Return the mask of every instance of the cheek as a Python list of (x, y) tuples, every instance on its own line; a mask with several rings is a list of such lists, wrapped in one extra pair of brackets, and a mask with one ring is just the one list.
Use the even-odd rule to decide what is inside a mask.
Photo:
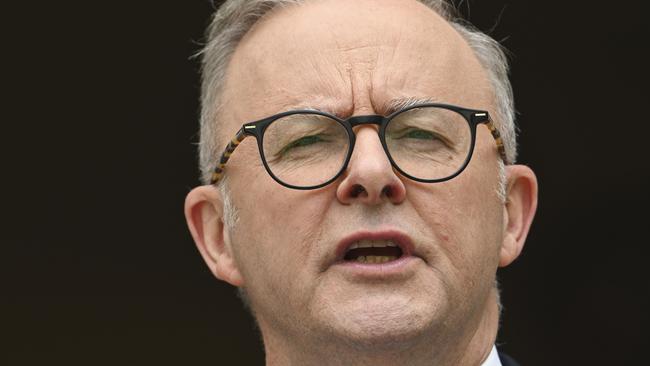
[[(280, 299), (276, 304), (289, 301), (300, 303), (305, 302), (313, 284), (309, 279), (313, 278), (314, 264), (309, 260), (316, 257), (316, 244), (320, 242), (323, 214), (326, 210), (325, 201), (319, 197), (310, 197), (310, 192), (304, 192), (287, 189), (272, 181), (265, 185), (252, 186), (241, 202), (238, 223), (233, 236), (233, 245), (236, 249), (237, 261), (251, 298)], [(249, 201), (245, 197), (266, 197), (255, 202)]]
[(464, 209), (454, 211), (457, 216), (453, 219), (461, 230), (458, 234), (459, 242), (462, 246), (462, 252), (467, 255), (465, 263), (476, 271), (488, 271), (493, 274), (497, 269), (499, 249), (502, 241), (503, 215), (503, 206), (497, 194), (498, 186), (498, 179), (497, 166), (493, 159), (484, 159), (485, 154), (477, 154), (472, 164), (464, 174), (459, 176), (458, 191), (454, 196), (456, 201), (455, 206)]
[(502, 208), (496, 192), (497, 182), (496, 165), (473, 157), (473, 163), (459, 176), (447, 182), (429, 186), (419, 186), (411, 189), (412, 201), (429, 232), (427, 236), (435, 238), (435, 245), (431, 246), (432, 265), (439, 268), (441, 272), (450, 274), (453, 282), (466, 282), (478, 278), (483, 278), (496, 271), (498, 263), (498, 254), (501, 241), (502, 216)]

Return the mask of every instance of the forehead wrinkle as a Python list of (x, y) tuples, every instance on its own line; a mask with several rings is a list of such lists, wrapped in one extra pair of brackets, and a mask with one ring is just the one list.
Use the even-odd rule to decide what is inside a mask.
[[(342, 94), (342, 86), (346, 84), (346, 76), (332, 56), (337, 55), (328, 52), (328, 47), (321, 47), (323, 41), (317, 38), (316, 33), (324, 31), (331, 33), (330, 40), (336, 41), (336, 37), (330, 30), (335, 27), (326, 28), (322, 25), (308, 25), (309, 31), (305, 31), (305, 27), (301, 27), (301, 19), (296, 13), (302, 6), (280, 8), (266, 16), (252, 27), (236, 49), (230, 69), (236, 72), (237, 79), (247, 82), (248, 86), (232, 83), (239, 89), (243, 88), (248, 89), (244, 94), (252, 98), (258, 98), (274, 104), (283, 100), (298, 99), (305, 95), (326, 95), (334, 97)], [(291, 21), (299, 27), (289, 32), (285, 25), (286, 21)], [(299, 84), (294, 83), (296, 75), (303, 75)], [(329, 49), (335, 49), (334, 45), (330, 44)]]
[[(400, 27), (396, 38), (394, 47), (392, 47), (390, 53), (378, 53), (377, 56), (376, 65), (380, 65), (380, 56), (383, 63), (388, 65), (384, 67), (388, 70), (400, 69), (401, 67), (399, 65), (395, 65), (398, 51), (403, 47), (403, 27)], [(383, 78), (382, 82), (377, 82), (375, 78), (377, 74), (381, 75), (381, 72), (379, 72), (374, 74), (371, 83), (371, 89), (373, 100), (373, 102), (376, 96), (375, 91), (380, 92), (382, 88), (386, 88), (389, 84), (389, 79), (393, 73), (385, 72), (383, 74)], [(375, 88), (375, 84), (379, 84), (377, 90)]]
[(274, 114), (296, 109), (311, 109), (323, 111), (335, 115), (345, 115), (350, 108), (345, 93), (337, 92), (331, 77), (322, 76), (323, 73), (315, 72), (316, 78), (304, 77), (304, 82), (284, 84), (281, 79), (277, 77), (277, 73), (270, 80), (266, 78), (264, 71), (252, 66), (248, 77), (240, 72), (242, 83), (236, 83), (236, 88), (242, 91), (253, 85), (249, 77), (254, 73), (257, 86), (250, 91), (240, 94), (245, 100), (239, 99), (235, 105), (247, 105), (248, 107), (241, 111), (241, 117), (250, 121), (267, 117)]
[(485, 108), (486, 95), (491, 89), (483, 68), (465, 40), (448, 23), (432, 10), (425, 7), (423, 11), (430, 21), (415, 21), (411, 24), (393, 28), (389, 35), (392, 40), (392, 49), (380, 54), (375, 77), (372, 79), (373, 94), (375, 105), (387, 95), (420, 96), (435, 95), (438, 100), (453, 104)]
[[(309, 63), (309, 69), (314, 71), (311, 73), (306, 73), (307, 77), (305, 78), (306, 82), (307, 95), (312, 95), (316, 93), (342, 102), (340, 96), (344, 95), (347, 90), (346, 85), (349, 82), (341, 68), (336, 62), (331, 62), (329, 58), (320, 49), (316, 53), (307, 58)], [(344, 107), (340, 106), (339, 109)]]
[[(376, 62), (377, 66), (370, 83), (373, 108), (379, 114), (388, 115), (398, 110), (417, 104), (431, 103), (445, 100), (438, 97), (445, 83), (436, 83), (429, 80), (423, 80), (422, 76), (429, 74), (426, 60), (423, 54), (435, 47), (438, 53), (436, 62), (446, 58), (440, 54), (440, 41), (437, 37), (430, 38), (423, 44), (419, 38), (417, 43), (410, 38), (404, 36), (404, 25), (397, 28), (390, 35), (393, 40), (392, 47), (385, 52), (377, 54)], [(410, 66), (415, 59), (418, 64), (415, 75), (413, 70), (401, 72), (392, 72), (392, 70), (404, 70), (404, 61), (405, 57)], [(421, 34), (431, 29), (423, 29)], [(387, 100), (392, 95), (397, 97)]]
[[(333, 97), (341, 94), (347, 82), (346, 75), (337, 59), (338, 53), (332, 50), (332, 44), (328, 45), (326, 41), (319, 40), (315, 35), (310, 33), (304, 34), (301, 33), (301, 38), (296, 34), (292, 34), (294, 41), (292, 44), (297, 46), (294, 51), (299, 54), (307, 55), (304, 62), (305, 73), (308, 77), (304, 79), (307, 85), (307, 90), (318, 90), (321, 94), (328, 95)], [(321, 25), (320, 31), (328, 33), (329, 37), (329, 42), (333, 42), (336, 50), (339, 46), (336, 35), (333, 32), (334, 26), (329, 27)]]

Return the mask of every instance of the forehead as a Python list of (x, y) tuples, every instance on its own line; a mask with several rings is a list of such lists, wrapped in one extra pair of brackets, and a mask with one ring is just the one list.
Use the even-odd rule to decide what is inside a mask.
[(313, 107), (348, 116), (359, 111), (381, 113), (381, 107), (398, 98), (425, 98), (469, 107), (488, 108), (490, 91), (484, 71), (466, 42), (448, 23), (432, 10), (414, 0), (351, 1), (339, 0), (313, 0), (297, 5), (277, 9), (263, 18), (249, 31), (237, 48), (229, 66), (224, 93), (226, 104), (239, 123), (294, 108)]

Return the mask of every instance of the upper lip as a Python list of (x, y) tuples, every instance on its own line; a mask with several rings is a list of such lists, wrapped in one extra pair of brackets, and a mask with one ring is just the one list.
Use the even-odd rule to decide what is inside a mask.
[(336, 250), (336, 262), (341, 261), (350, 247), (356, 242), (363, 240), (388, 240), (396, 244), (402, 251), (402, 256), (414, 255), (414, 244), (412, 239), (406, 234), (398, 230), (382, 230), (380, 231), (359, 231), (345, 237), (338, 243)]

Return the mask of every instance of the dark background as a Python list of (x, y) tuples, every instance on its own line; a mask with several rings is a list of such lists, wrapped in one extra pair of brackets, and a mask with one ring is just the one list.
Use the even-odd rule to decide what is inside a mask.
[[(2, 7), (2, 134), (2, 227), (0, 234), (0, 365), (90, 365), (263, 364), (262, 346), (252, 322), (235, 295), (234, 289), (216, 280), (207, 270), (186, 228), (182, 210), (185, 193), (198, 184), (196, 162), (199, 75), (197, 61), (188, 59), (197, 50), (213, 7), (208, 0), (185, 1), (31, 2)], [(499, 339), (500, 347), (525, 365), (639, 364), (647, 359), (649, 315), (648, 236), (649, 179), (648, 158), (648, 20), (641, 1), (473, 1), (460, 7), (481, 30), (489, 31), (512, 52), (512, 76), (520, 124), (520, 162), (534, 167), (540, 182), (540, 206), (523, 255), (516, 263), (500, 272), (505, 309)]]

